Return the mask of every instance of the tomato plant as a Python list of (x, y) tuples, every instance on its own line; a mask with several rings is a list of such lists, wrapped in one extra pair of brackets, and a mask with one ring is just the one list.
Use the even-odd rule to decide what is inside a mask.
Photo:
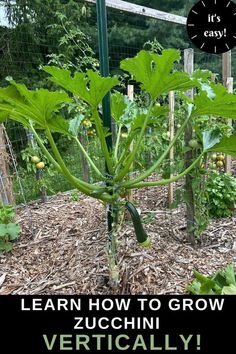
[[(55, 176), (56, 172), (54, 165), (52, 165), (42, 150), (38, 145), (39, 144), (34, 144), (34, 146), (30, 145), (21, 151), (21, 157), (25, 164), (25, 167), (22, 173), (25, 178), (29, 177), (35, 179), (35, 183), (33, 185), (34, 192), (38, 195), (39, 194), (44, 196), (48, 192), (53, 192), (53, 186), (47, 178), (48, 176), (53, 177)], [(43, 139), (41, 138), (45, 146), (47, 143), (47, 139)]]
[(206, 187), (204, 193), (204, 197), (203, 202), (207, 208), (210, 217), (215, 218), (224, 217), (228, 217), (233, 215), (236, 198), (236, 178), (226, 173), (220, 173), (217, 171), (213, 171), (207, 176)]
[[(101, 103), (106, 94), (119, 86), (119, 77), (101, 77), (96, 71), (76, 72), (72, 76), (70, 71), (53, 66), (44, 66), (44, 71), (48, 73), (52, 82), (61, 88), (57, 91), (51, 91), (44, 89), (30, 90), (10, 79), (8, 87), (0, 89), (0, 120), (11, 119), (19, 122), (32, 131), (40, 148), (48, 160), (70, 183), (72, 187), (89, 196), (100, 200), (105, 204), (109, 204), (114, 212), (114, 232), (109, 244), (108, 254), (111, 278), (116, 280), (118, 273), (118, 268), (116, 256), (116, 235), (122, 219), (122, 211), (127, 204), (121, 195), (128, 195), (131, 189), (166, 185), (182, 178), (201, 162), (206, 153), (213, 151), (236, 155), (236, 135), (226, 136), (219, 136), (206, 129), (201, 137), (196, 137), (202, 141), (196, 152), (196, 156), (191, 165), (171, 177), (167, 176), (153, 181), (146, 181), (148, 177), (154, 172), (160, 171), (167, 158), (172, 147), (176, 145), (181, 138), (186, 127), (189, 122), (195, 123), (199, 117), (214, 116), (235, 119), (236, 115), (236, 97), (232, 94), (227, 93), (226, 89), (221, 85), (208, 81), (209, 73), (199, 70), (191, 76), (186, 73), (174, 70), (175, 63), (181, 58), (179, 52), (173, 49), (167, 49), (158, 54), (142, 50), (135, 57), (126, 59), (121, 62), (121, 69), (129, 73), (140, 86), (142, 91), (148, 99), (144, 108), (130, 101), (128, 97), (118, 92), (114, 92), (111, 97), (111, 106), (112, 116), (116, 124), (117, 135), (113, 150), (109, 150), (106, 139), (111, 133), (103, 124), (100, 114)], [(145, 133), (147, 128), (160, 124), (160, 120), (168, 114), (168, 106), (166, 100), (162, 100), (160, 105), (156, 104), (161, 97), (170, 91), (181, 92), (185, 102), (183, 119), (172, 140), (166, 139), (166, 145), (155, 155), (149, 167), (144, 167), (133, 179), (128, 178), (133, 167), (137, 160)], [(62, 157), (54, 138), (54, 133), (59, 133), (76, 142), (77, 146), (100, 181), (99, 184), (85, 182), (71, 173)], [(107, 167), (107, 174), (100, 170), (95, 162), (78, 138), (84, 117), (79, 114), (72, 119), (66, 119), (65, 109), (82, 101), (86, 107), (100, 143), (100, 149)], [(148, 237), (141, 229), (137, 215), (133, 209), (129, 207), (133, 214), (136, 233), (142, 232), (142, 246), (149, 245), (146, 241)], [(192, 100), (184, 96), (184, 92), (192, 88), (197, 88), (196, 94)], [(43, 131), (50, 146), (50, 151), (42, 139), (38, 132)], [(127, 138), (122, 138), (122, 131), (125, 126), (127, 133)]]

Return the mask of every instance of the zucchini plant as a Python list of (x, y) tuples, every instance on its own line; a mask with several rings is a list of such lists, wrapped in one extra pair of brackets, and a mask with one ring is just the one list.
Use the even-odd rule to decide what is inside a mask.
[[(222, 85), (213, 83), (208, 80), (210, 72), (197, 70), (192, 76), (174, 69), (175, 64), (180, 58), (179, 51), (172, 49), (166, 49), (160, 54), (156, 54), (143, 50), (134, 57), (126, 59), (121, 62), (121, 69), (129, 73), (135, 81), (139, 84), (142, 91), (149, 95), (148, 106), (140, 108), (119, 92), (119, 80), (116, 76), (103, 78), (95, 71), (77, 72), (72, 76), (68, 70), (52, 66), (47, 66), (42, 69), (50, 75), (49, 79), (60, 88), (52, 92), (46, 89), (30, 90), (24, 85), (17, 83), (9, 77), (9, 86), (0, 89), (0, 121), (11, 119), (21, 123), (33, 132), (38, 144), (49, 161), (70, 183), (72, 187), (89, 196), (98, 199), (113, 210), (114, 214), (113, 233), (109, 235), (108, 250), (108, 255), (111, 280), (111, 284), (118, 284), (118, 264), (116, 256), (117, 247), (116, 236), (121, 224), (122, 216), (122, 211), (125, 207), (130, 211), (139, 243), (145, 246), (149, 246), (148, 236), (142, 228), (136, 208), (125, 200), (125, 196), (129, 194), (131, 189), (166, 185), (180, 179), (201, 163), (202, 158), (208, 151), (218, 151), (236, 156), (236, 134), (229, 137), (218, 137), (205, 130), (202, 139), (202, 145), (191, 165), (173, 176), (157, 180), (147, 181), (147, 177), (159, 171), (166, 160), (171, 149), (182, 136), (187, 124), (194, 121), (201, 116), (217, 116), (236, 119), (236, 96), (228, 93)], [(136, 161), (146, 129), (168, 113), (168, 107), (166, 103), (158, 104), (158, 99), (172, 90), (181, 93), (186, 106), (185, 119), (168, 145), (158, 153), (151, 166), (139, 172), (134, 178), (130, 178), (130, 173)], [(67, 108), (72, 104), (78, 104), (82, 103), (86, 104), (92, 124), (96, 129), (96, 133), (100, 143), (100, 148), (107, 167), (107, 174), (99, 169), (78, 138), (82, 120), (81, 114), (69, 119), (65, 113)], [(88, 183), (72, 174), (68, 168), (54, 140), (54, 133), (64, 134), (70, 141), (74, 140), (90, 166), (96, 174), (100, 183)], [(113, 118), (116, 123), (117, 132), (113, 150), (109, 150), (106, 139), (111, 132), (103, 126), (100, 111), (102, 100), (112, 89), (113, 93), (111, 99), (111, 109)], [(184, 96), (184, 92), (194, 87), (196, 92), (193, 101)], [(43, 131), (50, 146), (46, 146), (38, 131)], [(126, 127), (126, 137), (122, 138), (122, 128)]]

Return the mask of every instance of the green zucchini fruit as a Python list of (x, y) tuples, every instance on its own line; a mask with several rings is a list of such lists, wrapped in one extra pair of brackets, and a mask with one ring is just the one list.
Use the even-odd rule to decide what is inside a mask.
[(151, 243), (149, 236), (148, 236), (143, 227), (140, 216), (137, 210), (134, 205), (130, 202), (126, 202), (125, 206), (126, 208), (129, 212), (131, 216), (134, 227), (135, 232), (137, 240), (140, 245), (144, 247), (149, 247)]

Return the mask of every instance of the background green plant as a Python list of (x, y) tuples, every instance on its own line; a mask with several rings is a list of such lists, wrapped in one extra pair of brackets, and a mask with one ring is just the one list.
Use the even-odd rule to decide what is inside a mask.
[(236, 178), (229, 174), (211, 171), (207, 177), (204, 196), (203, 202), (208, 210), (210, 217), (215, 218), (221, 218), (228, 217), (233, 215), (236, 199)]
[(1, 204), (0, 207), (0, 251), (4, 251), (8, 252), (12, 250), (12, 241), (16, 240), (19, 236), (21, 230), (20, 226), (16, 223), (14, 223), (14, 219), (15, 215), (14, 207), (9, 205), (5, 205)]
[(228, 264), (227, 266), (219, 270), (211, 276), (206, 276), (199, 272), (195, 270), (193, 274), (195, 278), (192, 283), (187, 286), (187, 291), (194, 295), (236, 295), (236, 284), (235, 273), (234, 268), (232, 264)]

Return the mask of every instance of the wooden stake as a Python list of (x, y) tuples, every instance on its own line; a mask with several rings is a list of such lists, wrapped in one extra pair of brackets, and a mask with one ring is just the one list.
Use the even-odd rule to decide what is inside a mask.
[[(195, 245), (196, 241), (195, 234), (195, 205), (193, 185), (193, 178), (191, 174), (186, 174), (185, 186), (186, 206), (187, 206), (186, 211), (187, 235), (192, 245)], [(186, 73), (192, 74), (194, 67), (194, 53), (193, 49), (184, 49), (184, 69)], [(188, 142), (192, 139), (193, 135), (193, 131), (191, 123), (186, 126), (185, 133), (185, 145), (188, 146)], [(193, 158), (193, 154), (192, 149), (185, 154), (185, 169), (191, 165)], [(187, 92), (187, 96), (192, 99), (193, 97), (193, 88)]]
[(132, 101), (134, 100), (134, 85), (128, 85), (127, 90), (127, 94), (131, 102)]
[(9, 156), (6, 148), (5, 135), (5, 128), (3, 124), (0, 124), (0, 201), (4, 204), (9, 204), (13, 205), (15, 203), (13, 191), (12, 179), (10, 175), (9, 162)]
[[(182, 16), (172, 14), (143, 6), (137, 5), (136, 4), (125, 1), (119, 0), (106, 0), (106, 6), (114, 9), (131, 13), (137, 15), (146, 16), (144, 17), (153, 18), (158, 20), (169, 21), (167, 22), (177, 23), (182, 25), (186, 25), (187, 21), (187, 18)], [(96, 0), (84, 0), (90, 3), (96, 3)]]
[[(169, 94), (169, 122), (168, 122), (170, 137), (170, 142), (173, 140), (174, 136), (174, 117), (175, 99), (175, 95), (174, 91), (170, 91)], [(174, 199), (174, 185), (172, 184), (171, 183), (168, 187), (168, 203), (169, 209), (173, 203)], [(170, 169), (173, 164), (174, 158), (174, 147), (172, 147), (169, 154), (170, 165)], [(172, 177), (172, 173), (170, 173), (170, 178)]]
[(232, 76), (231, 71), (231, 51), (229, 51), (227, 52), (222, 54), (222, 73), (223, 85), (226, 86), (226, 84), (227, 78), (228, 78)]
[[(232, 157), (230, 155), (226, 155), (225, 160), (225, 172), (230, 174), (231, 172), (232, 174)], [(233, 77), (228, 77), (226, 80), (226, 84), (227, 90), (230, 94), (231, 93), (233, 92)], [(228, 123), (227, 121), (229, 127), (232, 127), (232, 119), (228, 119)]]
[[(82, 168), (83, 174), (83, 178), (85, 182), (89, 182), (90, 180), (90, 174), (88, 162), (81, 150), (80, 152), (80, 156)], [(83, 146), (86, 146), (86, 143), (85, 138), (83, 134), (79, 134), (78, 137), (78, 138), (80, 142)]]
[[(227, 52), (222, 54), (222, 74), (223, 84), (226, 88), (227, 87), (228, 92), (232, 93), (233, 91), (233, 78), (230, 76), (232, 75), (231, 72), (232, 65), (231, 64), (231, 51), (229, 51)], [(227, 155), (225, 159), (225, 172), (230, 173), (231, 173), (231, 165), (232, 161), (231, 156), (229, 156)], [(232, 124), (232, 120), (228, 120), (228, 124), (231, 128)]]

